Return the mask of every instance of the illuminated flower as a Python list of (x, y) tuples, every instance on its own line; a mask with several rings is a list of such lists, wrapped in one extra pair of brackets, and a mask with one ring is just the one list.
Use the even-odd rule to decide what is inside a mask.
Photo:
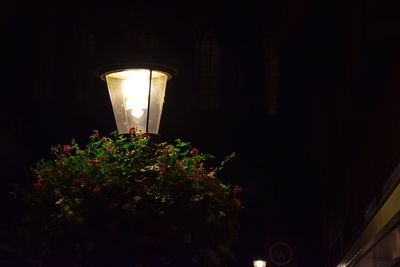
[(115, 148), (115, 146), (109, 145), (107, 145), (106, 148), (107, 151), (113, 151)]
[(64, 152), (68, 152), (71, 148), (71, 146), (69, 145), (63, 145), (63, 150)]
[(192, 155), (198, 155), (199, 153), (198, 149), (196, 148), (192, 148), (189, 153)]

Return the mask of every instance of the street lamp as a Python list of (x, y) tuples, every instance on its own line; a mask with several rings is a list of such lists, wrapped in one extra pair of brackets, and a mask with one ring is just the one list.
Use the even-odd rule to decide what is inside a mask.
[(171, 77), (177, 73), (175, 69), (171, 67), (159, 64), (135, 63), (136, 64), (112, 65), (106, 67), (101, 70), (100, 77), (106, 82), (111, 100), (118, 131), (121, 134), (128, 133), (130, 128), (136, 128), (144, 132), (154, 134), (158, 134), (167, 82)]

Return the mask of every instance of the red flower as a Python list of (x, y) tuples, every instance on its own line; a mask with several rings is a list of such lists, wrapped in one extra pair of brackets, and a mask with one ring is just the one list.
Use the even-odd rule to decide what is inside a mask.
[(178, 164), (182, 164), (183, 162), (183, 160), (178, 160), (177, 162)]
[(189, 180), (194, 180), (196, 177), (196, 173), (192, 174), (186, 178)]
[(129, 133), (135, 133), (136, 131), (136, 129), (134, 127), (129, 129)]
[(98, 160), (94, 158), (94, 159), (91, 160), (90, 163), (99, 168), (101, 167), (101, 165), (98, 161)]
[(162, 173), (166, 173), (168, 170), (168, 168), (166, 164), (160, 162), (156, 164), (159, 166), (161, 174)]
[(59, 149), (55, 147), (54, 147), (50, 150), (52, 150), (52, 153), (59, 153)]
[(106, 148), (107, 151), (113, 151), (115, 148), (115, 146), (109, 145), (107, 145)]
[(240, 200), (235, 198), (236, 199), (233, 199), (234, 204), (238, 206), (241, 206), (241, 201)]
[(192, 155), (198, 155), (199, 153), (198, 149), (196, 148), (192, 148), (189, 153)]
[(193, 165), (197, 168), (200, 168), (201, 166), (201, 164), (197, 162)]
[(146, 138), (151, 138), (151, 136), (149, 134), (145, 133), (142, 135)]
[(71, 146), (69, 145), (63, 145), (63, 148), (64, 152), (68, 152), (71, 148)]
[(140, 139), (140, 137), (139, 136), (135, 136), (134, 139), (135, 141), (136, 139), (136, 141)]

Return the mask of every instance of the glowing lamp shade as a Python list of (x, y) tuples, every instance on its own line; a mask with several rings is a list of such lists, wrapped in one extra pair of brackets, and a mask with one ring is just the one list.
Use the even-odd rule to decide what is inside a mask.
[(128, 133), (130, 128), (134, 127), (146, 133), (158, 134), (167, 82), (168, 79), (172, 77), (167, 71), (157, 70), (150, 68), (126, 68), (107, 72), (103, 76), (107, 84), (108, 89), (119, 134)]
[(253, 263), (253, 267), (266, 267), (266, 261), (262, 260), (254, 260)]

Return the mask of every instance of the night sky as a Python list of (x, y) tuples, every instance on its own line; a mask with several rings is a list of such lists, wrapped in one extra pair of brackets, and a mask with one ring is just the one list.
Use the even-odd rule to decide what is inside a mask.
[[(160, 133), (166, 141), (178, 138), (189, 141), (202, 151), (216, 155), (219, 161), (234, 151), (237, 155), (221, 174), (227, 181), (244, 187), (242, 225), (236, 252), (242, 267), (254, 257), (265, 257), (269, 246), (278, 241), (285, 241), (293, 247), (295, 258), (292, 266), (321, 266), (323, 255), (324, 222), (327, 209), (328, 165), (337, 167), (331, 172), (340, 173), (357, 145), (358, 137), (366, 125), (364, 121), (348, 122), (348, 133), (330, 131), (339, 123), (336, 118), (341, 108), (338, 103), (344, 92), (340, 89), (345, 83), (346, 69), (351, 68), (346, 60), (353, 38), (347, 29), (353, 20), (351, 15), (356, 5), (321, 4), (316, 1), (288, 1), (273, 9), (273, 2), (215, 4), (209, 1), (174, 6), (171, 2), (152, 3), (132, 3), (125, 7), (84, 6), (80, 7), (43, 7), (12, 4), (2, 11), (2, 83), (0, 136), (2, 141), (1, 160), (5, 170), (4, 187), (17, 177), (23, 181), (29, 167), (39, 159), (47, 156), (50, 145), (69, 142), (73, 137), (83, 143), (94, 128), (105, 134), (115, 129), (111, 106), (105, 84), (93, 74), (96, 68), (115, 61), (144, 59), (172, 65), (180, 72), (168, 84)], [(210, 29), (221, 41), (223, 50), (220, 107), (214, 111), (205, 111), (194, 108), (196, 71), (192, 50), (196, 32)], [(385, 66), (390, 66), (390, 45), (384, 50), (378, 44), (362, 49), (371, 49), (369, 60), (363, 67), (364, 72), (377, 74), (364, 81), (364, 85), (378, 84), (385, 74)], [(278, 61), (277, 111), (274, 115), (267, 112), (269, 83), (266, 78), (269, 70), (267, 53), (273, 44)], [(126, 37), (143, 31), (158, 36), (159, 44), (156, 48), (131, 49), (138, 44)], [(370, 92), (360, 100), (360, 113), (366, 113), (379, 92)], [(77, 33), (92, 32), (96, 43), (93, 49), (80, 47), (82, 41)], [(347, 149), (343, 158), (337, 159), (337, 144)], [(236, 69), (240, 69), (240, 84), (237, 75)], [(384, 56), (377, 56), (378, 49)]]

